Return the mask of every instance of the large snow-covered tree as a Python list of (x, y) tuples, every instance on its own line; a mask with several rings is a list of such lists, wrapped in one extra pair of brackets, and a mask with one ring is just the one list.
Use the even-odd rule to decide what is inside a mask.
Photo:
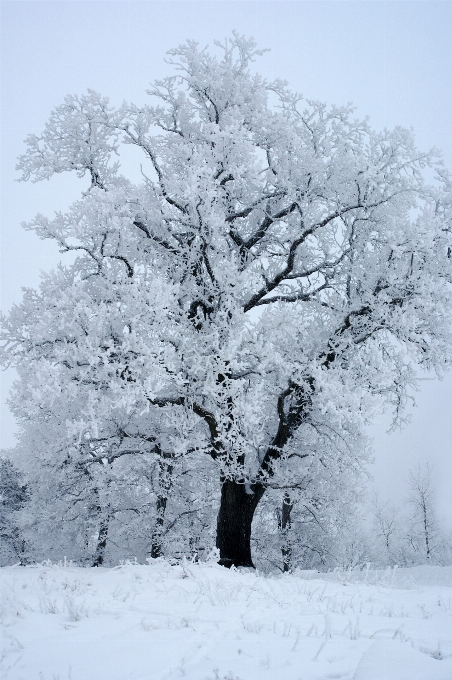
[[(39, 215), (27, 226), (75, 257), (44, 279), (40, 292), (29, 291), (4, 322), (5, 362), (16, 365), (22, 378), (13, 398), (16, 413), (24, 419), (62, 399), (67, 405), (65, 427), (68, 444), (109, 440), (116, 457), (140, 450), (143, 441), (179, 455), (203, 454), (217, 470), (221, 493), (217, 527), (217, 545), (223, 565), (252, 565), (250, 538), (253, 515), (268, 486), (297, 489), (305, 477), (306, 464), (361, 467), (362, 426), (377, 408), (390, 407), (400, 419), (410, 387), (416, 382), (416, 366), (441, 373), (451, 362), (451, 183), (436, 154), (416, 151), (411, 133), (401, 128), (376, 134), (365, 121), (356, 120), (351, 107), (330, 107), (292, 93), (283, 81), (269, 82), (252, 72), (252, 63), (259, 54), (254, 42), (235, 35), (213, 55), (190, 41), (168, 53), (174, 75), (156, 82), (150, 91), (156, 106), (125, 104), (117, 110), (95, 92), (69, 97), (52, 114), (41, 136), (30, 136), (19, 164), (23, 179), (37, 181), (68, 170), (90, 178), (91, 184), (69, 211), (49, 219)], [(120, 173), (121, 143), (133, 145), (142, 151), (142, 181), (135, 185)], [(435, 175), (433, 187), (424, 184), (424, 169)]]

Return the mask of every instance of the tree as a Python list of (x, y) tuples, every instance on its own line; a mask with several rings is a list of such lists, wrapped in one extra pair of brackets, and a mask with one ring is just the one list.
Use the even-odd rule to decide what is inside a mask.
[[(202, 552), (205, 539), (205, 514), (211, 512), (206, 501), (201, 507), (197, 502), (194, 491), (203, 493), (205, 498), (214, 498), (207, 468), (200, 473), (196, 453), (181, 455), (174, 439), (170, 453), (163, 447), (170, 442), (162, 421), (152, 437), (146, 434), (146, 423), (137, 424), (132, 415), (117, 409), (99, 423), (95, 432), (84, 432), (82, 437), (68, 435), (67, 424), (71, 420), (77, 422), (82, 413), (83, 403), (56, 396), (51, 406), (44, 408), (41, 402), (32, 400), (28, 390), (33, 381), (22, 376), (13, 399), (23, 410), (16, 411), (21, 431), (20, 441), (14, 452), (15, 461), (26, 474), (29, 499), (21, 518), (27, 537), (28, 552), (35, 559), (69, 559), (96, 566), (138, 556), (140, 560), (178, 552), (186, 555), (198, 541), (197, 550)], [(190, 536), (186, 530), (188, 518), (191, 526)], [(185, 529), (185, 541), (179, 535)]]
[[(67, 417), (67, 436), (74, 441), (95, 440), (114, 414), (131, 420), (116, 454), (121, 455), (143, 437), (154, 440), (163, 433), (181, 455), (202, 454), (215, 465), (221, 487), (216, 539), (222, 564), (252, 566), (250, 540), (253, 515), (268, 486), (278, 479), (295, 488), (310, 457), (326, 468), (339, 450), (342, 466), (360, 466), (361, 427), (378, 408), (393, 407), (395, 420), (400, 419), (410, 387), (416, 382), (415, 365), (441, 372), (450, 365), (451, 183), (436, 154), (417, 152), (411, 133), (400, 128), (375, 134), (366, 122), (355, 120), (351, 107), (328, 107), (290, 92), (283, 81), (269, 83), (249, 70), (258, 54), (254, 41), (235, 36), (220, 46), (218, 58), (191, 41), (169, 52), (169, 62), (177, 74), (155, 83), (150, 92), (159, 105), (109, 107), (108, 101), (92, 91), (81, 97), (69, 96), (52, 114), (41, 137), (29, 136), (27, 153), (18, 162), (23, 178), (38, 181), (67, 170), (91, 177), (91, 185), (67, 213), (50, 220), (40, 215), (27, 227), (57, 242), (62, 252), (75, 253), (75, 261), (44, 278), (40, 293), (30, 291), (4, 322), (4, 360), (20, 369), (30, 398), (14, 404), (26, 416), (58, 399), (77, 402), (77, 415)], [(136, 186), (120, 174), (119, 162), (112, 162), (123, 141), (143, 151), (143, 182)], [(435, 187), (424, 185), (424, 167), (435, 169)]]
[(383, 566), (405, 566), (407, 562), (406, 538), (404, 530), (406, 526), (406, 522), (399, 507), (393, 503), (383, 502), (379, 499), (378, 494), (375, 493), (371, 501), (369, 508), (373, 518), (371, 528), (372, 536), (374, 537), (373, 544), (374, 551), (373, 560), (379, 563)]
[(438, 523), (436, 518), (435, 505), (435, 492), (432, 479), (432, 471), (431, 466), (427, 463), (422, 468), (419, 462), (414, 471), (410, 469), (409, 478), (409, 496), (408, 501), (412, 511), (410, 519), (411, 528), (410, 535), (410, 542), (415, 551), (419, 551), (424, 556), (427, 563), (431, 560), (438, 548)]
[(27, 545), (17, 520), (18, 513), (26, 504), (28, 500), (28, 490), (19, 471), (8, 458), (0, 458), (0, 560), (2, 564), (9, 560), (10, 558), (19, 559), (21, 564), (27, 564)]
[(374, 553), (372, 559), (384, 566), (390, 565), (409, 566), (428, 563), (443, 564), (450, 564), (450, 537), (437, 519), (435, 486), (432, 479), (432, 468), (429, 463), (422, 465), (418, 463), (414, 469), (409, 470), (408, 481), (409, 492), (401, 507), (390, 503), (381, 503), (376, 495), (371, 506), (374, 518), (374, 524), (371, 535), (378, 537), (379, 541), (373, 541)]
[[(305, 459), (302, 473), (288, 481), (285, 473), (279, 477), (275, 475), (269, 483), (267, 491), (259, 505), (254, 521), (253, 542), (254, 554), (261, 568), (279, 568), (283, 573), (298, 568), (322, 570), (335, 567), (339, 564), (346, 567), (362, 564), (362, 556), (367, 547), (367, 543), (360, 528), (360, 503), (364, 491), (362, 466), (365, 461), (365, 441), (360, 440), (355, 454), (355, 465), (352, 464), (348, 442), (332, 441), (321, 442), (318, 438), (311, 442), (312, 450)], [(306, 447), (308, 437), (302, 437)], [(320, 461), (329, 461), (327, 466)]]

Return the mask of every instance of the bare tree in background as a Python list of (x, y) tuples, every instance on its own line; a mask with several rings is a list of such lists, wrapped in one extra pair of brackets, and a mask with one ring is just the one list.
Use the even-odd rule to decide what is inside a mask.
[(435, 490), (432, 478), (432, 466), (428, 463), (421, 465), (418, 463), (414, 470), (410, 470), (409, 476), (410, 492), (408, 501), (412, 510), (412, 513), (410, 518), (412, 527), (410, 539), (413, 548), (425, 553), (425, 559), (429, 562), (435, 554), (437, 545), (438, 533), (438, 527), (435, 509)]
[(403, 564), (405, 561), (403, 557), (403, 547), (405, 538), (403, 526), (404, 524), (400, 509), (395, 503), (383, 502), (376, 493), (371, 503), (371, 511), (373, 516), (374, 548), (377, 546), (377, 561), (381, 560), (384, 565), (388, 564), (392, 566), (396, 564)]

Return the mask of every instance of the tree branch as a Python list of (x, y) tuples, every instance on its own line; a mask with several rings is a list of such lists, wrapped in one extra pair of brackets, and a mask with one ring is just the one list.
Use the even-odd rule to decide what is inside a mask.
[(174, 255), (179, 255), (180, 251), (175, 247), (173, 246), (167, 241), (158, 236), (149, 230), (143, 222), (139, 220), (135, 220), (133, 223), (137, 228), (144, 232), (147, 237), (162, 246)]

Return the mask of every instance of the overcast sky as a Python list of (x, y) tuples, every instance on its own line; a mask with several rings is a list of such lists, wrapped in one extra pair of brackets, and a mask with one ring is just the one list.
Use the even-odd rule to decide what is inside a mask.
[[(60, 258), (55, 246), (22, 229), (20, 224), (40, 212), (51, 216), (55, 210), (65, 209), (87, 184), (71, 176), (56, 176), (49, 182), (34, 184), (14, 182), (16, 157), (25, 150), (23, 141), (28, 133), (40, 133), (51, 109), (60, 104), (67, 93), (81, 93), (90, 87), (109, 97), (115, 105), (129, 99), (138, 104), (147, 101), (145, 91), (151, 81), (170, 72), (163, 59), (167, 50), (190, 38), (211, 46), (215, 39), (222, 39), (234, 29), (257, 40), (259, 46), (272, 48), (255, 67), (269, 79), (280, 77), (288, 80), (292, 88), (311, 98), (339, 104), (354, 102), (359, 117), (369, 116), (373, 128), (414, 127), (418, 146), (424, 150), (434, 146), (442, 149), (447, 166), (452, 169), (452, 2), (355, 2), (215, 1), (203, 2), (65, 1), (53, 2), (2, 2), (1, 157), (1, 307), (4, 312), (21, 299), (22, 286), (38, 287), (40, 270), (53, 269)], [(430, 460), (434, 465), (438, 494), (438, 511), (452, 529), (452, 375), (442, 382), (423, 380), (411, 422), (402, 432), (386, 435), (387, 420), (372, 426), (376, 461), (372, 471), (382, 496), (403, 498), (408, 471), (418, 461)], [(14, 422), (5, 405), (2, 409), (2, 447), (14, 444)], [(12, 376), (3, 374), (2, 401), (4, 405)]]

